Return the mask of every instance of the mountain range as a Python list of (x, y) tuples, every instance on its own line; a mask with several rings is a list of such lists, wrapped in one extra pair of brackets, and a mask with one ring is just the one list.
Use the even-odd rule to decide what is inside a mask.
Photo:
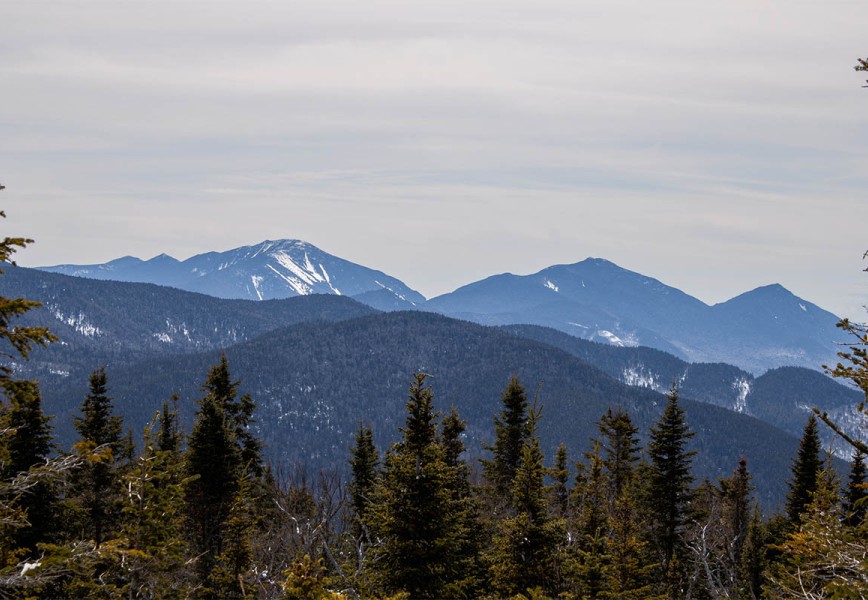
[(673, 382), (679, 383), (691, 426), (696, 430), (697, 476), (714, 479), (728, 474), (742, 454), (748, 458), (763, 503), (771, 507), (783, 498), (790, 461), (811, 405), (841, 416), (860, 400), (857, 393), (814, 371), (802, 368), (775, 369), (759, 377), (729, 364), (694, 364), (656, 349), (589, 342), (550, 328), (524, 325), (488, 327), (423, 311), (381, 312), (345, 296), (315, 295), (264, 301), (222, 299), (150, 284), (93, 280), (9, 266), (0, 278), (0, 296), (21, 296), (41, 301), (44, 306), (25, 315), (21, 324), (48, 325), (62, 341), (34, 352), (30, 362), (13, 365), (19, 376), (39, 379), (61, 448), (75, 441), (72, 421), (86, 392), (88, 374), (97, 366), (106, 366), (115, 405), (133, 431), (140, 431), (167, 397), (179, 393), (183, 418), (188, 429), (207, 370), (225, 352), (243, 391), (251, 393), (257, 403), (257, 431), (266, 442), (269, 459), (286, 464), (302, 462), (311, 468), (344, 468), (352, 435), (361, 418), (373, 425), (381, 449), (396, 440), (411, 372), (430, 372), (441, 411), (454, 404), (468, 422), (467, 443), (473, 464), (490, 440), (500, 392), (511, 374), (518, 374), (545, 407), (540, 431), (547, 453), (564, 440), (575, 458), (587, 449), (597, 419), (611, 404), (627, 407), (645, 433), (660, 412), (664, 390)]
[(486, 325), (532, 324), (553, 328), (582, 339), (622, 346), (645, 346), (660, 349), (689, 362), (725, 362), (759, 375), (766, 370), (786, 366), (801, 366), (817, 370), (835, 361), (840, 336), (834, 325), (841, 319), (776, 284), (760, 287), (712, 307), (682, 291), (598, 257), (571, 264), (552, 266), (530, 275), (499, 274), (429, 300), (395, 277), (332, 255), (300, 240), (277, 240), (223, 252), (210, 252), (179, 261), (164, 254), (146, 261), (128, 256), (100, 265), (61, 265), (41, 268), (46, 271), (94, 279), (152, 283), (229, 299), (266, 300), (316, 294), (346, 295), (379, 310), (424, 310)]

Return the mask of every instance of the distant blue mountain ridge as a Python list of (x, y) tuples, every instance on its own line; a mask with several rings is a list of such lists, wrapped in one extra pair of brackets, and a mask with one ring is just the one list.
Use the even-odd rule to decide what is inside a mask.
[(650, 277), (624, 269), (606, 259), (590, 258), (573, 264), (553, 265), (531, 275), (499, 274), (429, 300), (395, 277), (332, 255), (300, 240), (270, 240), (224, 252), (210, 252), (179, 261), (164, 254), (145, 261), (129, 256), (98, 265), (62, 265), (40, 268), (46, 271), (95, 279), (152, 283), (224, 298), (266, 300), (313, 294), (337, 294), (351, 297), (378, 310), (419, 310), (430, 311), (486, 325), (529, 324), (547, 326), (580, 338), (622, 346), (646, 346), (663, 350), (691, 362), (726, 362), (756, 374), (783, 366), (801, 366), (819, 370), (822, 365), (835, 362), (841, 336), (835, 325), (840, 318), (796, 296), (778, 284), (761, 287), (712, 306)]

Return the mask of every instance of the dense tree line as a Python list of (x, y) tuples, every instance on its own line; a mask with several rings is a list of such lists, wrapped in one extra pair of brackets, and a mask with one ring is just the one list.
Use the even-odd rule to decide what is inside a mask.
[(823, 457), (813, 416), (809, 419), (792, 466), (788, 504), (780, 514), (762, 516), (753, 496), (747, 461), (734, 465), (732, 475), (715, 482), (694, 482), (687, 442), (693, 433), (674, 387), (644, 449), (629, 412), (614, 406), (599, 417), (595, 439), (580, 460), (572, 462), (563, 446), (547, 461), (536, 431), (545, 409), (514, 377), (504, 387), (501, 410), (491, 417), (495, 440), (481, 464), (467, 464), (462, 439), (464, 424), (457, 410), (439, 411), (426, 374), (412, 376), (400, 440), (381, 453), (368, 426), (360, 423), (348, 456), (349, 476), (345, 482), (337, 474), (285, 472), (263, 463), (261, 442), (252, 434), (256, 403), (240, 394), (225, 357), (205, 375), (194, 423), (188, 434), (179, 430), (175, 398), (166, 402), (142, 434), (143, 446), (136, 451), (119, 415), (115, 415), (105, 370), (95, 370), (75, 424), (80, 439), (64, 452), (52, 446), (51, 419), (42, 413), (38, 384), (9, 377), (3, 382), (7, 400), (0, 415), (3, 480), (0, 489), (0, 595), (11, 597), (176, 598), (732, 598), (859, 597), (868, 591), (865, 461), (856, 451), (846, 485)]

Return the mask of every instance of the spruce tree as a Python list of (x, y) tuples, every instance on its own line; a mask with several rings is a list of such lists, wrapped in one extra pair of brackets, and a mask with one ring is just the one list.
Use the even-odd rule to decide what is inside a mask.
[(748, 472), (746, 459), (741, 458), (737, 467), (732, 476), (720, 481), (720, 490), (722, 506), (723, 529), (728, 549), (727, 556), (729, 570), (736, 573), (741, 562), (743, 549), (746, 540), (751, 517), (751, 501), (750, 497), (753, 489), (750, 473)]
[(791, 469), (792, 479), (788, 484), (790, 490), (787, 496), (786, 513), (791, 528), (797, 529), (801, 522), (801, 515), (810, 502), (813, 494), (817, 487), (818, 477), (822, 467), (822, 460), (820, 454), (820, 442), (817, 427), (817, 422), (813, 414), (811, 414), (806, 425), (795, 460)]
[(248, 395), (237, 400), (238, 382), (232, 380), (225, 354), (219, 363), (211, 368), (203, 388), (205, 393), (199, 404), (195, 422), (188, 438), (188, 445), (185, 457), (185, 471), (190, 480), (186, 488), (185, 499), (190, 544), (197, 558), (196, 570), (202, 590), (212, 589), (214, 582), (211, 577), (218, 558), (223, 556), (228, 523), (233, 506), (238, 506), (242, 478), (247, 478), (248, 485), (244, 488), (258, 495), (261, 471), (260, 444), (249, 428), (255, 406)]
[(501, 398), (502, 408), (499, 415), (495, 417), (495, 440), (493, 445), (486, 448), (494, 454), (491, 459), (482, 461), (484, 478), (493, 489), (495, 496), (502, 498), (509, 498), (513, 481), (521, 459), (524, 444), (528, 436), (528, 399), (524, 389), (517, 377), (512, 376)]
[(603, 457), (603, 463), (607, 472), (607, 482), (611, 489), (610, 498), (613, 502), (622, 495), (625, 488), (630, 485), (641, 453), (638, 436), (638, 429), (633, 423), (628, 413), (620, 408), (615, 409), (609, 408), (601, 418), (598, 427), (601, 434)]
[[(40, 391), (37, 382), (20, 380), (7, 382), (6, 391), (9, 403), (0, 417), (0, 430), (4, 431), (3, 443), (5, 454), (5, 462), (2, 475), (4, 479), (9, 479), (38, 465), (44, 464), (52, 449), (52, 438), (50, 420), (42, 411)], [(16, 546), (32, 552), (36, 550), (36, 543), (47, 541), (55, 533), (56, 525), (54, 521), (57, 508), (57, 492), (54, 486), (44, 481), (36, 484), (19, 497), (15, 504), (18, 509), (23, 510), (29, 524), (15, 529), (12, 538)]]
[(866, 483), (866, 475), (865, 454), (856, 449), (851, 462), (843, 508), (845, 523), (853, 528), (863, 524), (868, 506), (868, 483)]
[(604, 590), (607, 582), (610, 557), (608, 551), (609, 519), (609, 503), (607, 495), (607, 483), (599, 442), (595, 442), (591, 452), (586, 453), (587, 465), (587, 473), (582, 501), (577, 510), (577, 549), (578, 559), (576, 563), (578, 590), (580, 597), (592, 600), (598, 598)]
[(536, 432), (536, 423), (541, 413), (534, 407), (529, 414), (527, 431), (512, 489), (515, 515), (503, 521), (494, 541), (491, 559), (492, 586), (501, 594), (511, 596), (538, 588), (543, 594), (557, 595), (563, 582), (557, 575), (561, 571), (562, 547), (565, 540), (565, 526), (563, 520), (549, 518), (545, 496), (543, 455)]
[(567, 519), (569, 511), (569, 503), (570, 491), (568, 485), (569, 478), (568, 457), (566, 445), (562, 442), (556, 450), (554, 464), (550, 472), (552, 483), (550, 490), (552, 511), (557, 518)]
[(683, 536), (687, 507), (691, 498), (691, 463), (694, 452), (686, 450), (688, 440), (694, 435), (687, 425), (683, 409), (679, 406), (677, 389), (673, 386), (667, 395), (667, 404), (660, 418), (651, 430), (648, 453), (650, 460), (646, 501), (650, 520), (650, 536), (648, 541), (655, 552), (661, 567), (662, 579), (670, 597), (677, 598), (683, 593), (681, 568), (685, 555)]
[(466, 425), (454, 405), (443, 419), (441, 424), (439, 440), (444, 452), (444, 458), (451, 480), (449, 484), (455, 513), (455, 536), (456, 546), (452, 552), (456, 563), (456, 578), (443, 589), (448, 597), (476, 597), (481, 590), (485, 579), (480, 555), (482, 542), (478, 503), (471, 491), (468, 466), (462, 458), (465, 448), (462, 438)]
[(358, 544), (370, 545), (370, 538), (367, 525), (368, 509), (373, 498), (377, 475), (377, 467), (379, 463), (379, 456), (373, 441), (373, 434), (370, 427), (365, 427), (361, 421), (355, 437), (355, 444), (351, 451), (350, 467), (351, 471), (351, 481), (349, 487), (351, 509), (353, 513), (351, 527), (353, 536)]
[(450, 595), (454, 586), (467, 578), (464, 562), (456, 558), (456, 551), (465, 546), (466, 527), (462, 522), (465, 507), (455, 499), (455, 472), (447, 463), (445, 450), (437, 436), (437, 417), (433, 408), (433, 394), (426, 382), (427, 374), (416, 374), (411, 385), (407, 405), (407, 417), (401, 440), (392, 446), (386, 455), (370, 523), (381, 544), (372, 550), (373, 557), (369, 563), (375, 571), (374, 576), (388, 594), (406, 592), (413, 598), (438, 598)]
[(73, 485), (76, 499), (83, 512), (83, 525), (86, 536), (94, 540), (97, 547), (116, 531), (120, 509), (119, 460), (124, 452), (122, 440), (123, 417), (113, 415), (113, 404), (107, 393), (107, 378), (104, 368), (98, 368), (89, 377), (89, 392), (82, 404), (81, 411), (82, 416), (74, 418), (74, 425), (81, 439), (75, 447), (79, 452), (86, 453), (98, 447), (105, 447), (106, 451), (101, 455), (102, 459), (86, 461), (82, 468), (75, 474)]

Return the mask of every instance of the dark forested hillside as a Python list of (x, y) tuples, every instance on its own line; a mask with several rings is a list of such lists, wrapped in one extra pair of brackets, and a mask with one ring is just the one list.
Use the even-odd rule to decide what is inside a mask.
[[(650, 388), (662, 392), (676, 382), (683, 397), (710, 403), (753, 416), (795, 435), (800, 435), (811, 408), (815, 407), (827, 411), (853, 435), (864, 435), (864, 419), (851, 410), (859, 403), (860, 394), (813, 370), (800, 367), (785, 367), (771, 370), (758, 377), (731, 365), (719, 363), (689, 363), (663, 351), (642, 347), (619, 347), (579, 339), (550, 328), (526, 325), (503, 326), (504, 331), (524, 338), (536, 340), (561, 349), (602, 370), (612, 377), (630, 385)], [(832, 445), (844, 454), (849, 452), (829, 429), (824, 427), (820, 432), (826, 446)]]
[[(394, 439), (400, 425), (410, 373), (431, 373), (437, 408), (444, 411), (454, 404), (467, 421), (466, 437), (471, 455), (480, 456), (480, 444), (491, 441), (492, 423), (501, 390), (513, 373), (539, 394), (544, 413), (539, 425), (543, 447), (550, 457), (559, 441), (566, 442), (573, 457), (586, 450), (598, 419), (609, 406), (619, 405), (629, 410), (643, 430), (658, 416), (664, 397), (650, 390), (627, 386), (561, 350), (500, 331), (427, 313), (389, 313), (334, 323), (304, 324), (277, 330), (225, 350), (234, 374), (242, 380), (241, 388), (257, 400), (257, 428), (272, 459), (288, 462), (302, 461), (312, 468), (346, 466), (348, 447), (360, 420), (371, 423), (381, 448)], [(764, 503), (775, 503), (783, 497), (789, 460), (797, 439), (750, 417), (698, 402), (685, 401), (689, 422), (698, 432), (693, 444), (700, 453), (695, 467), (700, 476), (715, 478), (730, 473), (741, 456), (748, 458)], [(220, 355), (216, 352), (157, 358), (108, 369), (111, 395), (134, 428), (147, 421), (162, 401), (175, 392), (182, 396), (182, 414), (188, 421), (206, 370)], [(85, 382), (55, 377), (44, 383), (48, 411), (57, 414), (60, 437), (85, 391)]]
[(126, 362), (153, 354), (171, 354), (201, 351), (223, 347), (249, 339), (279, 327), (310, 321), (332, 321), (372, 314), (375, 310), (345, 297), (330, 295), (316, 295), (268, 301), (227, 300), (157, 285), (93, 280), (10, 266), (0, 278), (0, 295), (14, 297), (21, 296), (42, 302), (44, 306), (28, 313), (22, 320), (23, 324), (47, 326), (60, 338), (60, 342), (42, 351), (32, 361), (19, 366), (35, 376), (48, 373), (73, 375), (79, 368), (89, 372), (96, 364)]

